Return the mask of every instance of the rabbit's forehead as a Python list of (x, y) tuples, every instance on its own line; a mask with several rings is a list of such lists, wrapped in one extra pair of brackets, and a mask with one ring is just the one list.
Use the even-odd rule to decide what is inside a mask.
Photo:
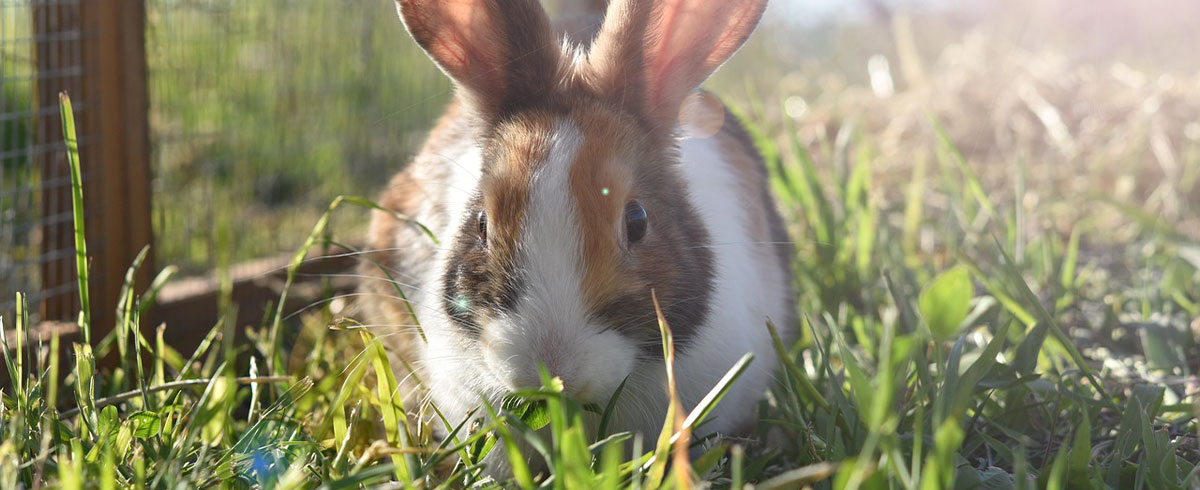
[(637, 146), (643, 144), (621, 119), (593, 111), (578, 110), (563, 114), (533, 114), (505, 124), (497, 129), (492, 154), (483, 182), (484, 205), (489, 217), (489, 245), (494, 253), (504, 254), (524, 268), (533, 267), (545, 245), (541, 239), (552, 235), (574, 254), (573, 264), (557, 264), (578, 271), (583, 295), (589, 308), (602, 303), (626, 283), (618, 275), (621, 269), (620, 226), (626, 202), (633, 198)]

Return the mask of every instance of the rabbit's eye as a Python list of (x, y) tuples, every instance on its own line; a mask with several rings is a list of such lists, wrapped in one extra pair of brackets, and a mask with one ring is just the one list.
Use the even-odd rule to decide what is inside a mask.
[(478, 213), (476, 218), (477, 222), (477, 233), (480, 240), (486, 243), (487, 239), (487, 219), (486, 212), (481, 209)]
[(646, 234), (648, 223), (648, 216), (644, 207), (638, 201), (631, 201), (625, 208), (626, 237), (630, 245), (634, 244), (641, 240)]

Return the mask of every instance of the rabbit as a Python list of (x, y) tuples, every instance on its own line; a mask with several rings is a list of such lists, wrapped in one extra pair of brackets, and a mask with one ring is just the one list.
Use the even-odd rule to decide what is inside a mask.
[(480, 415), (483, 400), (497, 405), (512, 390), (540, 387), (539, 364), (561, 380), (565, 392), (582, 402), (605, 405), (624, 381), (610, 424), (614, 430), (639, 433), (651, 440), (661, 430), (668, 403), (664, 354), (652, 295), (673, 332), (678, 397), (690, 411), (745, 353), (755, 358), (703, 425), (705, 433), (746, 434), (756, 426), (756, 406), (772, 382), (778, 361), (766, 323), (770, 319), (787, 338), (797, 318), (791, 271), (793, 249), (769, 190), (767, 169), (746, 131), (718, 100), (698, 87), (743, 44), (762, 16), (767, 0), (611, 0), (593, 37), (581, 41), (559, 37), (538, 0), (397, 0), (399, 14), (411, 35), (454, 84), (456, 95), (416, 158), (389, 182), (371, 219), (367, 257), (361, 264), (364, 324), (395, 328), (385, 339), (409, 406), (430, 398), (452, 424)]

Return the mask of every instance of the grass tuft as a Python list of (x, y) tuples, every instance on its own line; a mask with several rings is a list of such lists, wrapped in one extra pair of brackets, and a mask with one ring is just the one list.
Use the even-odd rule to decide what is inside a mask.
[[(663, 431), (655, 437), (610, 432), (610, 414), (626, 395), (619, 388), (605, 407), (583, 405), (563, 393), (561, 381), (544, 374), (542, 388), (519, 392), (465, 420), (447, 420), (433, 403), (416, 403), (397, 381), (380, 331), (336, 315), (327, 305), (288, 318), (278, 305), (256, 326), (215, 324), (196, 350), (183, 356), (165, 344), (162, 327), (150, 339), (140, 322), (146, 306), (173, 273), (168, 268), (140, 295), (127, 279), (112, 335), (91, 344), (81, 186), (73, 178), (84, 343), (70, 346), (71, 359), (60, 359), (58, 334), (34, 335), (21, 294), (16, 317), (0, 319), (4, 366), (12, 382), (0, 398), (0, 488), (374, 488), (730, 488), (915, 489), (1132, 488), (1200, 488), (1199, 359), (1200, 254), (1175, 223), (1127, 203), (1126, 219), (1140, 246), (1114, 252), (1102, 246), (1106, 231), (1083, 215), (1070, 228), (1032, 231), (1028, 225), (1056, 202), (1028, 205), (992, 192), (973, 160), (932, 117), (924, 134), (932, 166), (918, 158), (898, 202), (879, 190), (889, 181), (877, 164), (879, 142), (846, 126), (829, 145), (804, 145), (790, 124), (772, 124), (760, 100), (754, 119), (743, 118), (768, 161), (773, 188), (796, 242), (794, 273), (801, 309), (795, 342), (785, 343), (772, 321), (751, 328), (768, 328), (780, 359), (776, 381), (760, 404), (753, 438), (691, 437), (753, 359), (743, 357), (696, 407), (683, 407), (675, 395), (671, 328), (659, 314), (670, 400)], [(311, 250), (335, 243), (334, 214), (344, 204), (377, 210), (369, 200), (341, 196), (326, 209), (288, 266), (288, 288)], [(64, 125), (73, 177), (80, 174), (68, 99), (63, 95)], [(116, 347), (118, 366), (100, 369), (94, 360)], [(484, 469), (500, 461), (509, 468), (497, 481)], [(589, 432), (586, 418), (600, 422)], [(232, 342), (242, 332), (250, 342)]]

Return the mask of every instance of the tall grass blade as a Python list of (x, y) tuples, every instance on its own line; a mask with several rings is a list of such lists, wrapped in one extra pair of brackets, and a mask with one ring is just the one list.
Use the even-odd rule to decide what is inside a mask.
[[(369, 350), (375, 372), (380, 411), (383, 416), (388, 442), (402, 448), (407, 448), (412, 446), (408, 422), (402, 401), (399, 387), (382, 343), (366, 330), (360, 330), (367, 350)], [(396, 454), (392, 456), (397, 478), (400, 482), (408, 482), (419, 476), (416, 472), (420, 467), (415, 454)]]
[(82, 176), (73, 111), (70, 99), (65, 91), (59, 94), (60, 100), (60, 111), (69, 164), (71, 171), (71, 182), (76, 272), (80, 299), (81, 319), (80, 326), (85, 344), (91, 344), (91, 313), (88, 282), (87, 243), (86, 242)]
[(1103, 402), (1111, 407), (1115, 408), (1112, 397), (1105, 388), (1069, 337), (1062, 330), (1051, 314), (1046, 309), (1039, 299), (1034, 295), (1009, 256), (997, 242), (997, 248), (1003, 260), (1001, 268), (1012, 285), (1016, 288), (1024, 302), (1033, 306), (1039, 322), (1047, 323), (1051, 333), (1067, 352), (1074, 363), (1085, 376), (1093, 387), (1102, 397)]

